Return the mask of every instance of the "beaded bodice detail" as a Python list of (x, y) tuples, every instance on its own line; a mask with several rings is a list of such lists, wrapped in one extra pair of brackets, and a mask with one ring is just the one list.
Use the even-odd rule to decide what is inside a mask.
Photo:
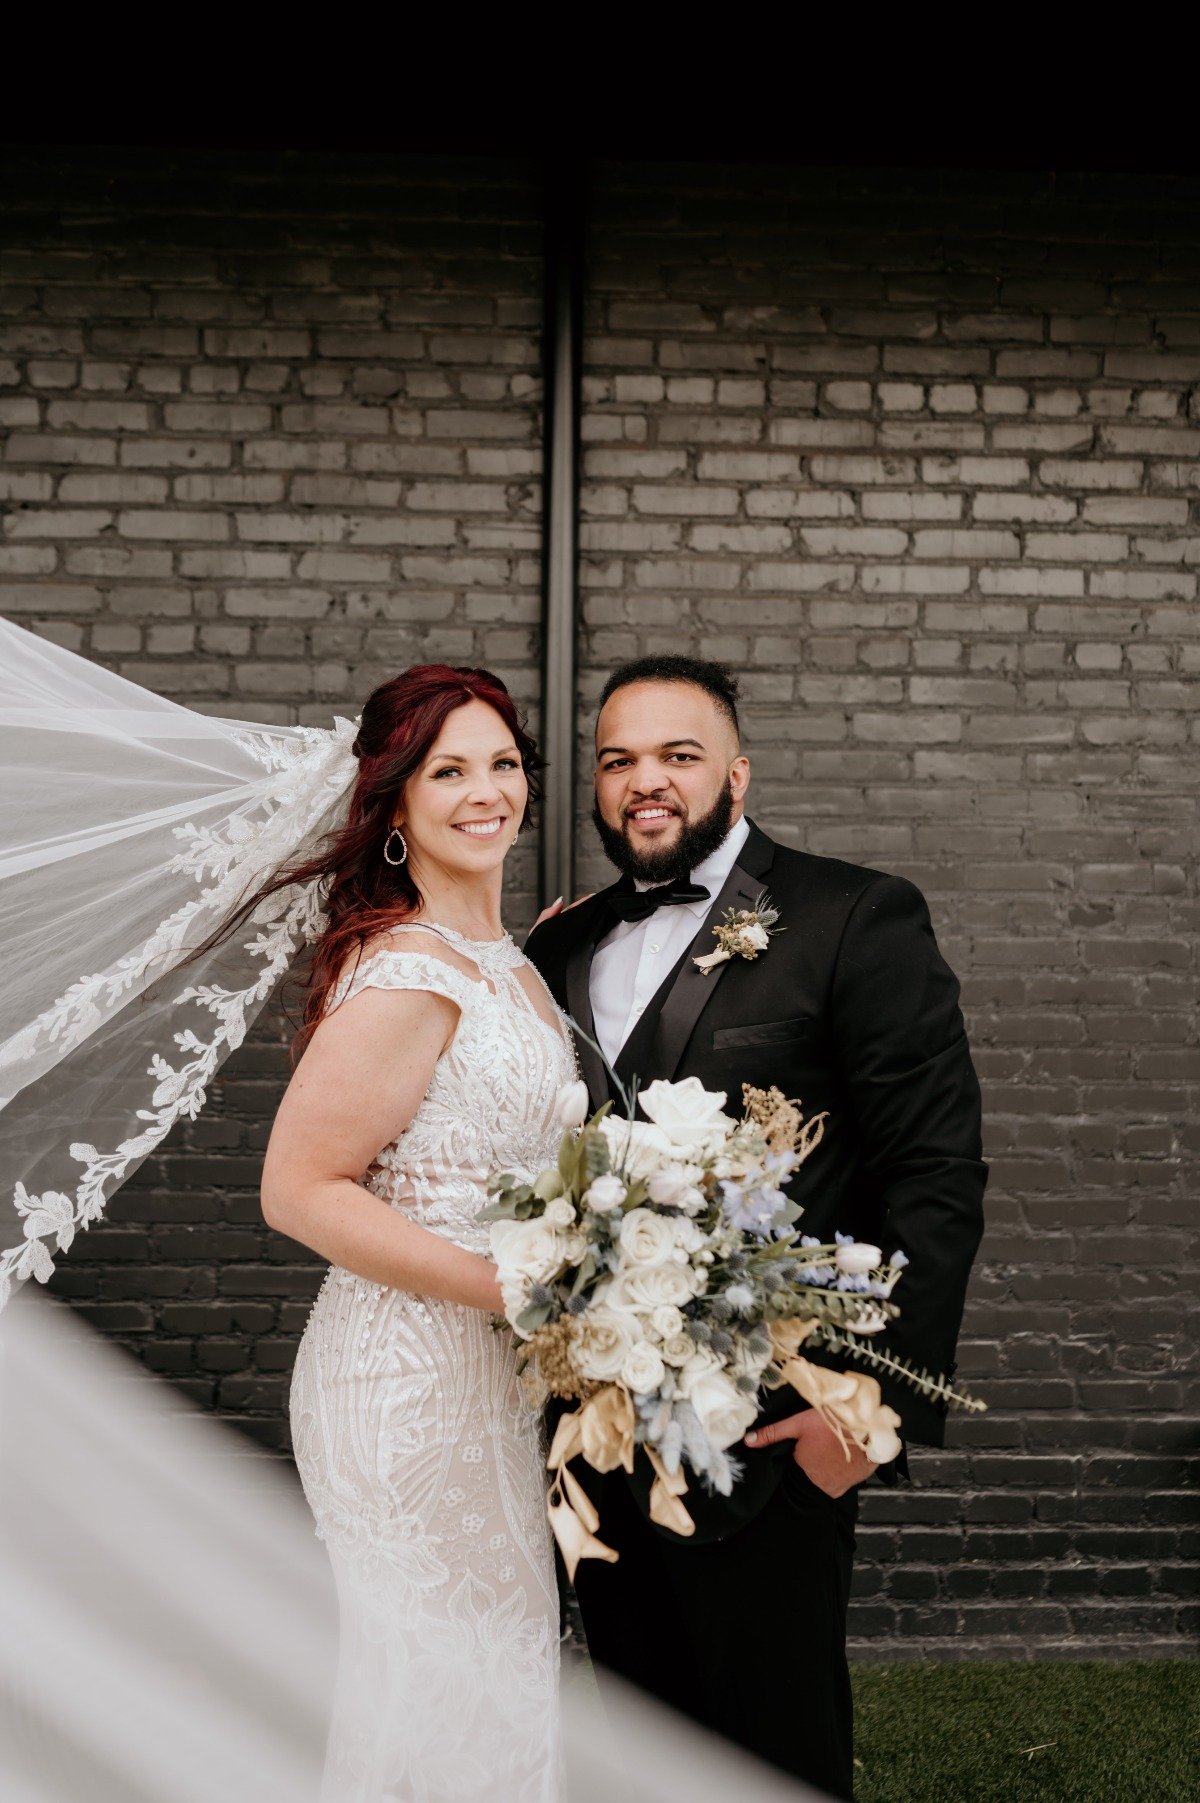
[(402, 1136), (380, 1152), (363, 1178), (367, 1186), (394, 1206), (410, 1209), (422, 1225), (475, 1252), (488, 1252), (488, 1229), (475, 1218), (486, 1200), (487, 1177), (504, 1170), (531, 1176), (556, 1159), (561, 1130), (553, 1115), (557, 1090), (575, 1074), (574, 1051), (566, 1021), (545, 991), (551, 1021), (541, 1018), (516, 973), (527, 961), (508, 933), (496, 941), (473, 941), (442, 925), (396, 928), (397, 934), (436, 935), (479, 969), (477, 980), (418, 944), (377, 950), (337, 985), (329, 1001), (332, 1009), (366, 988), (419, 989), (445, 996), (460, 1008), (460, 1021), (451, 1043), (437, 1063), (424, 1099)]

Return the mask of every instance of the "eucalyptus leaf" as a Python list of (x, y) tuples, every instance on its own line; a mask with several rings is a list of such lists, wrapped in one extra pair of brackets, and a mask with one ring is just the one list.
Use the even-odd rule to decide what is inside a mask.
[(569, 1293), (571, 1298), (578, 1296), (596, 1276), (597, 1264), (594, 1253), (589, 1251), (579, 1266)]
[(502, 1195), (478, 1211), (476, 1219), (481, 1222), (488, 1222), (513, 1219), (518, 1218), (517, 1211), (518, 1205), (511, 1192)]
[(517, 1318), (515, 1324), (517, 1330), (526, 1335), (531, 1334), (547, 1322), (553, 1310), (553, 1302), (527, 1307)]

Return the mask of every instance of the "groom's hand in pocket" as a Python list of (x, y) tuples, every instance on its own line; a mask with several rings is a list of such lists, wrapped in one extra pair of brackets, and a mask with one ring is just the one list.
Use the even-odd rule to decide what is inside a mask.
[(745, 1436), (745, 1445), (757, 1452), (786, 1439), (794, 1441), (793, 1456), (810, 1481), (832, 1498), (840, 1497), (872, 1475), (879, 1468), (861, 1449), (851, 1443), (848, 1456), (836, 1434), (814, 1410), (809, 1409), (753, 1430)]

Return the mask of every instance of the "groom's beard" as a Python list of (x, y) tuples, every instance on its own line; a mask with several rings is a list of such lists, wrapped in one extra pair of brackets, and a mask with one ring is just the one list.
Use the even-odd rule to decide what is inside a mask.
[(607, 858), (626, 876), (652, 885), (685, 880), (696, 866), (718, 849), (727, 836), (732, 824), (734, 803), (729, 777), (708, 813), (694, 820), (683, 817), (680, 831), (672, 846), (639, 852), (631, 843), (625, 827), (615, 828), (604, 820), (597, 801), (593, 807), (593, 819)]

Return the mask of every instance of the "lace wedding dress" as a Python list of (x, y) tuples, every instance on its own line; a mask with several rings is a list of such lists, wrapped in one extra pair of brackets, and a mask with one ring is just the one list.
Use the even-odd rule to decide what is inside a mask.
[[(300, 1344), (290, 1395), (294, 1450), (305, 1492), (334, 1565), (342, 1617), (341, 1652), (322, 1803), (547, 1803), (557, 1796), (558, 1601), (545, 1499), (544, 1446), (540, 1418), (521, 1395), (510, 1333), (496, 1330), (482, 1311), (389, 1288), (330, 1267)], [(333, 991), (331, 1008), (368, 987), (434, 991), (460, 1008), (459, 1025), (407, 1130), (377, 1156), (363, 1180), (370, 1189), (438, 1234), (476, 1252), (488, 1252), (488, 1228), (476, 1220), (489, 1174), (508, 1169), (531, 1175), (557, 1157), (556, 1091), (576, 1074), (568, 1029), (540, 1018), (515, 973), (526, 962), (510, 937), (477, 943), (441, 926), (407, 929), (438, 934), (481, 972), (478, 981), (425, 950), (378, 950)]]

